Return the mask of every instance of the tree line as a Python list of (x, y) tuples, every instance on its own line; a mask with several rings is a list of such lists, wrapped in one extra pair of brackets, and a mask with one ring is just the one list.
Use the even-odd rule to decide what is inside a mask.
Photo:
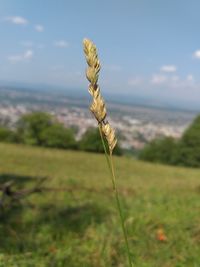
[(140, 152), (139, 157), (142, 160), (167, 164), (179, 166), (196, 167), (200, 167), (200, 116), (197, 116), (190, 126), (186, 130), (180, 140), (176, 140), (171, 137), (167, 137), (160, 139), (154, 140), (144, 147), (144, 149)]
[[(40, 146), (44, 147), (66, 149), (79, 150), (98, 153), (103, 153), (104, 151), (98, 129), (94, 128), (89, 128), (78, 142), (75, 137), (76, 130), (73, 128), (66, 128), (52, 116), (50, 114), (43, 112), (35, 112), (26, 114), (21, 117), (18, 122), (14, 130), (4, 126), (0, 126), (0, 142), (18, 143), (35, 146)], [(156, 139), (152, 141), (144, 147), (145, 148), (138, 153), (138, 158), (142, 160), (167, 164), (171, 165), (193, 167), (200, 167), (200, 116), (198, 116), (178, 141), (171, 137), (167, 137)], [(118, 144), (114, 152), (117, 155), (122, 155), (124, 152)]]
[[(98, 129), (92, 128), (88, 129), (78, 142), (75, 138), (75, 129), (71, 128), (67, 128), (53, 117), (49, 114), (44, 112), (33, 112), (22, 116), (17, 123), (16, 128), (12, 130), (4, 126), (0, 126), (0, 142), (18, 143), (23, 144), (29, 145), (64, 149), (81, 150), (90, 152), (103, 153), (103, 148), (99, 134)], [(121, 155), (122, 151), (118, 144), (114, 152), (117, 155)]]

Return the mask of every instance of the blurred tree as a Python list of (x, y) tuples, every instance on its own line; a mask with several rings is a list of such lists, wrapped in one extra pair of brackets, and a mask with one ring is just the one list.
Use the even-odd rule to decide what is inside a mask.
[(62, 124), (58, 123), (55, 123), (50, 126), (44, 129), (42, 132), (40, 138), (41, 136), (42, 143), (44, 146), (57, 148), (70, 149), (76, 149), (77, 147), (77, 143), (75, 139), (73, 130), (65, 128)]
[(194, 167), (200, 167), (200, 116), (198, 116), (193, 122), (190, 126), (185, 132), (180, 140), (176, 142), (173, 138), (165, 137), (167, 138), (159, 139), (155, 140), (150, 143), (140, 152), (139, 157), (140, 159), (149, 161), (154, 162), (159, 162), (163, 163), (183, 166)]
[(35, 112), (33, 113), (27, 114), (21, 117), (21, 118), (18, 123), (17, 130), (18, 134), (21, 138), (21, 142), (26, 144), (33, 145), (39, 145), (39, 146), (43, 145), (44, 138), (43, 140), (42, 134), (44, 130), (52, 125), (53, 121), (52, 122), (52, 118), (49, 114), (42, 112)]
[(177, 145), (174, 139), (170, 137), (164, 137), (166, 138), (158, 139), (154, 140), (144, 147), (144, 148), (139, 154), (139, 159), (145, 160), (153, 162), (157, 162), (170, 164), (174, 164), (175, 159), (174, 158), (176, 154), (176, 151)]
[(26, 144), (33, 145), (52, 147), (59, 148), (69, 148), (73, 149), (77, 148), (77, 145), (75, 139), (73, 130), (65, 128), (62, 124), (56, 121), (50, 114), (43, 112), (36, 112), (28, 114), (21, 117), (18, 124), (17, 132), (21, 139), (21, 142)]
[(200, 167), (200, 116), (198, 116), (193, 122), (183, 135), (180, 141), (179, 146), (177, 150), (176, 162), (179, 166), (180, 165), (195, 167)]
[(11, 130), (5, 127), (0, 127), (0, 141), (3, 142), (12, 142), (14, 139), (14, 132)]

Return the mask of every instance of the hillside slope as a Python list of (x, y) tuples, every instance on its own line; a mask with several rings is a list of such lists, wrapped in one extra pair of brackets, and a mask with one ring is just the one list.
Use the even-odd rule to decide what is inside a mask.
[[(123, 239), (114, 200), (112, 196), (111, 185), (104, 156), (82, 152), (54, 150), (6, 144), (0, 144), (0, 181), (13, 180), (20, 186), (31, 186), (37, 178), (48, 177), (45, 185), (49, 190), (30, 197), (20, 205), (5, 211), (0, 223), (0, 266), (18, 266), (22, 267), (33, 266), (43, 267), (47, 266), (92, 267), (127, 266), (125, 262), (126, 258)], [(123, 208), (125, 212), (127, 226), (132, 255), (137, 267), (179, 267), (183, 266), (200, 267), (200, 170), (170, 167), (145, 163), (123, 157), (115, 157), (115, 163)], [(161, 239), (163, 234), (166, 240)]]

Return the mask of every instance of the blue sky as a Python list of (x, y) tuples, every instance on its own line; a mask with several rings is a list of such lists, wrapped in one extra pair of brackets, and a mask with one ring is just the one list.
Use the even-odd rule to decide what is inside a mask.
[(114, 94), (122, 94), (134, 97), (142, 97), (157, 101), (167, 101), (174, 104), (179, 103), (189, 107), (200, 105), (200, 34), (199, 30), (200, 20), (199, 12), (200, 8), (200, 1), (170, 0), (166, 1), (158, 0), (100, 0), (81, 0), (77, 1), (51, 0), (36, 1), (30, 0), (0, 0), (0, 81), (14, 81), (32, 83), (47, 84), (69, 88), (79, 88), (84, 90), (88, 85), (84, 75), (85, 69), (85, 62), (82, 50), (82, 38), (87, 37), (93, 40), (97, 45), (102, 66), (99, 83), (103, 91)]

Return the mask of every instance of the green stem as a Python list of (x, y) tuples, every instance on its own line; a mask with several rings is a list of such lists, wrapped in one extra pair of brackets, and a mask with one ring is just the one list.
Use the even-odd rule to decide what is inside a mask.
[(120, 202), (119, 195), (116, 182), (116, 178), (115, 176), (113, 160), (112, 154), (110, 151), (110, 157), (111, 169), (113, 180), (115, 196), (120, 217), (121, 225), (123, 231), (124, 239), (125, 240), (127, 255), (128, 253), (129, 266), (132, 267), (132, 263), (130, 251), (128, 240), (127, 234), (124, 221), (124, 218)]
[(106, 147), (103, 137), (102, 131), (101, 128), (101, 124), (99, 124), (98, 127), (99, 127), (99, 131), (102, 143), (104, 149), (104, 153), (106, 157), (107, 164), (110, 172), (111, 172), (111, 168), (110, 161)]
[(113, 189), (114, 192), (117, 205), (117, 208), (119, 213), (121, 225), (123, 232), (125, 242), (126, 246), (126, 250), (128, 257), (129, 262), (129, 266), (131, 267), (133, 266), (132, 263), (130, 251), (129, 247), (127, 234), (124, 221), (124, 218), (120, 202), (119, 195), (116, 182), (116, 178), (114, 168), (113, 159), (111, 151), (109, 156), (108, 154), (105, 143), (103, 137), (102, 131), (101, 129), (101, 125), (99, 125), (99, 130), (101, 138), (102, 144), (103, 145), (106, 158), (109, 170), (110, 170), (111, 177)]

